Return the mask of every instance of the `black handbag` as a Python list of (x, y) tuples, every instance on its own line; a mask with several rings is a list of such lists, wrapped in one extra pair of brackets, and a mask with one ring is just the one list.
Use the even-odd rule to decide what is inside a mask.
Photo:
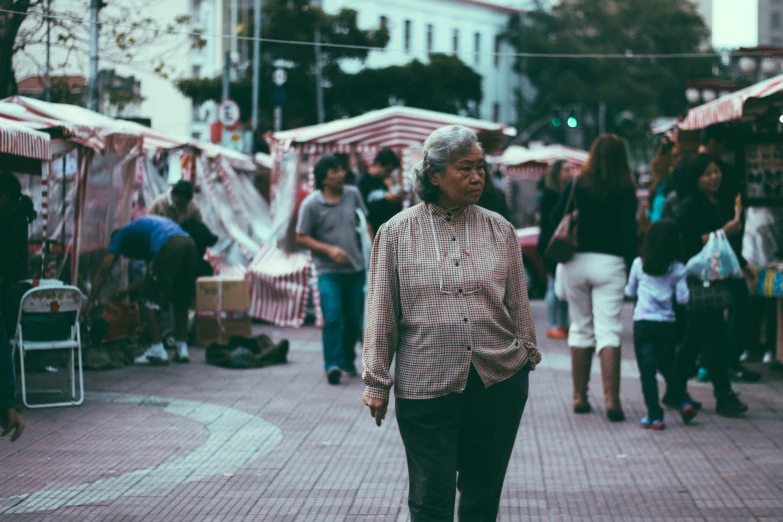
[(733, 294), (731, 287), (731, 281), (727, 280), (715, 281), (708, 282), (689, 277), (687, 281), (690, 297), (686, 307), (687, 311), (691, 312), (710, 311), (722, 310), (731, 307), (734, 301)]
[[(544, 259), (556, 264), (565, 263), (569, 262), (577, 251), (578, 247), (578, 219), (579, 213), (575, 199), (576, 183), (574, 179), (566, 205), (564, 215), (554, 232), (544, 253)], [(573, 200), (574, 205), (574, 209), (569, 212)]]

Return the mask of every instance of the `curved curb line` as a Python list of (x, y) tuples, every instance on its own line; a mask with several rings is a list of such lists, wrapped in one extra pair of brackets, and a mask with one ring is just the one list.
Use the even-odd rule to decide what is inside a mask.
[(152, 396), (112, 393), (90, 393), (90, 399), (106, 402), (158, 408), (167, 413), (182, 416), (203, 424), (210, 434), (203, 445), (188, 455), (170, 462), (108, 478), (58, 489), (42, 490), (29, 494), (0, 498), (0, 513), (26, 513), (57, 509), (66, 506), (80, 506), (173, 487), (223, 473), (230, 473), (271, 452), (283, 439), (282, 431), (272, 423), (233, 408), (194, 401)]

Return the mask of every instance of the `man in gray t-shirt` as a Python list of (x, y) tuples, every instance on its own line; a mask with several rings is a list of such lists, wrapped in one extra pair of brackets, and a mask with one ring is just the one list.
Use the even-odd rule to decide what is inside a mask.
[(326, 156), (316, 163), (314, 174), (317, 190), (305, 198), (301, 206), (296, 232), (297, 244), (312, 251), (318, 273), (318, 283), (324, 320), (322, 336), (325, 370), (330, 384), (339, 384), (343, 372), (351, 376), (357, 376), (355, 345), (363, 325), (364, 291), (366, 277), (365, 262), (360, 233), (360, 223), (366, 220), (360, 218), (359, 212), (366, 216), (367, 212), (358, 189), (344, 185), (345, 172), (339, 160), (332, 156)]

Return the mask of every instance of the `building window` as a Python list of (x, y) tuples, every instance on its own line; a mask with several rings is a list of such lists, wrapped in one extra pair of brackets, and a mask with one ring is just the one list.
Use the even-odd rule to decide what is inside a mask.
[(779, 47), (783, 46), (783, 39), (782, 39), (779, 37), (773, 37), (771, 40), (772, 45), (775, 46)]
[(778, 11), (773, 11), (771, 14), (770, 22), (772, 30), (773, 29), (780, 29), (781, 27), (781, 13)]
[(459, 32), (458, 28), (453, 30), (452, 49), (453, 53), (456, 54), (459, 52)]
[(192, 78), (195, 79), (200, 79), (201, 77), (201, 66), (193, 66), (192, 71)]
[(501, 41), (500, 36), (495, 35), (494, 48), (494, 64), (495, 68), (498, 68), (500, 63), (500, 57)]
[(434, 32), (434, 27), (432, 24), (428, 24), (427, 27), (426, 41), (427, 51), (428, 54), (433, 52)]
[(406, 53), (410, 53), (411, 43), (411, 20), (405, 20), (404, 25), (404, 48)]
[(478, 32), (474, 34), (474, 62), (477, 66), (480, 62), (481, 42), (481, 36)]
[(496, 123), (500, 121), (500, 103), (496, 101), (493, 105), (493, 122), (497, 122)]
[(201, 138), (201, 137), (200, 133), (196, 132), (193, 132), (191, 135), (193, 139), (200, 140)]
[(201, 120), (200, 109), (200, 105), (194, 104), (192, 108), (192, 121), (195, 122), (200, 122)]

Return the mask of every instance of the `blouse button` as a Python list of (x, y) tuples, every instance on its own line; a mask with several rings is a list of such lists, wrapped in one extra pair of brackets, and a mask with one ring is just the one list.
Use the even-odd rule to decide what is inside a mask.
[(452, 241), (456, 241), (456, 237), (454, 237), (453, 236)]
[(459, 267), (459, 262), (455, 262), (455, 266), (458, 267)]

